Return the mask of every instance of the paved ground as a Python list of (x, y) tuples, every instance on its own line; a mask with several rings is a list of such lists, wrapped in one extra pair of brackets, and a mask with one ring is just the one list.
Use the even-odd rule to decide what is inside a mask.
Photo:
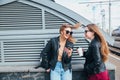
[(115, 79), (116, 80), (120, 80), (120, 57), (113, 54), (110, 54), (109, 59), (110, 62), (116, 66)]

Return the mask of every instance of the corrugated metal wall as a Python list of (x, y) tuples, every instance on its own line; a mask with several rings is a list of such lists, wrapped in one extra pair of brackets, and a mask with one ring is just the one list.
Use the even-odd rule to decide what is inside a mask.
[(26, 5), (21, 3), (15, 2), (7, 4), (6, 5), (0, 6), (0, 31), (3, 30), (24, 30), (33, 29), (31, 30), (36, 29), (41, 29), (42, 27), (42, 13), (41, 9), (38, 9), (31, 6)]
[(0, 63), (1, 61), (1, 42), (0, 44)]
[[(70, 20), (75, 23), (76, 21), (66, 17), (67, 20), (68, 18), (68, 21), (48, 11), (41, 8), (41, 9), (25, 4), (18, 2), (14, 2), (12, 3), (11, 3), (0, 6), (0, 46), (0, 65), (34, 65), (39, 63), (39, 56), (41, 51), (49, 39), (51, 38), (59, 35), (59, 27), (64, 23), (68, 23), (72, 24), (69, 21)], [(75, 63), (80, 58), (76, 53), (76, 48), (81, 45), (81, 47), (87, 48), (88, 44), (84, 38), (83, 37), (83, 33), (82, 29), (80, 33), (80, 31), (76, 31), (74, 34), (74, 35), (78, 40), (78, 41), (75, 45), (74, 49), (73, 62)]]

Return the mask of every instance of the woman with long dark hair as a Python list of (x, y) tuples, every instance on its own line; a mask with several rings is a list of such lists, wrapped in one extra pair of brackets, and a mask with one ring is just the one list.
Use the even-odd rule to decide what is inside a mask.
[(88, 80), (109, 80), (108, 70), (107, 72), (106, 68), (105, 63), (106, 62), (108, 58), (108, 54), (110, 53), (109, 50), (107, 43), (99, 29), (97, 25), (95, 24), (88, 24), (85, 28), (85, 36), (86, 38), (91, 40), (90, 44), (89, 45), (88, 50), (83, 54), (86, 59), (84, 66), (84, 69), (88, 76)]

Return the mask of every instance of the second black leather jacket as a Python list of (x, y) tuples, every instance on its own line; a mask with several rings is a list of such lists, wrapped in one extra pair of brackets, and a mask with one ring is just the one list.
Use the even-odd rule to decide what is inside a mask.
[[(58, 60), (58, 51), (60, 46), (59, 43), (59, 37), (54, 37), (56, 38), (51, 38), (48, 42), (44, 49), (42, 50), (41, 54), (45, 56), (47, 56), (48, 64), (48, 66), (46, 66), (46, 69), (50, 68), (50, 69), (54, 70), (57, 62)], [(62, 61), (62, 65), (64, 70), (71, 69), (71, 55), (69, 58), (66, 52), (64, 51), (63, 50)], [(67, 47), (73, 48), (73, 43), (68, 41), (67, 39), (65, 46), (65, 47), (69, 48)]]
[(105, 71), (106, 69), (104, 62), (102, 61), (102, 57), (101, 53), (100, 48), (101, 47), (99, 39), (96, 37), (91, 41), (91, 42), (88, 48), (87, 52), (84, 53), (84, 56), (86, 59), (84, 66), (84, 70), (86, 71), (88, 75), (99, 73)]

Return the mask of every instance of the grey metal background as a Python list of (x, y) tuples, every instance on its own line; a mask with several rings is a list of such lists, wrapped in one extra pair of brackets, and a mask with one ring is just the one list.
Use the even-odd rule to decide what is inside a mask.
[[(7, 0), (2, 2), (4, 3), (0, 5), (0, 45), (0, 65), (35, 65), (39, 63), (39, 56), (41, 51), (45, 46), (45, 45), (50, 38), (54, 37), (59, 36), (59, 30), (60, 26), (64, 23), (74, 24), (78, 21), (70, 17), (69, 17), (64, 13), (60, 13), (55, 10), (52, 10), (50, 7), (43, 5), (37, 3), (29, 0), (22, 0), (12, 1), (9, 3), (7, 3)], [(84, 38), (83, 37), (83, 30), (79, 29), (80, 30), (74, 31), (74, 37), (78, 40), (76, 44), (75, 43), (73, 58), (73, 63), (77, 63), (80, 58), (76, 53), (76, 49), (81, 45), (81, 47), (87, 48), (87, 44), (88, 44)], [(3, 4), (6, 3), (8, 4)]]
[[(39, 56), (41, 51), (45, 46), (48, 40), (53, 37), (59, 36), (59, 30), (60, 26), (64, 23), (68, 23), (73, 25), (78, 22), (80, 22), (85, 25), (89, 23), (90, 23), (90, 21), (68, 9), (51, 1), (45, 0), (0, 0), (0, 65), (35, 65), (39, 64)], [(82, 60), (85, 58), (81, 58), (77, 55), (76, 50), (78, 47), (82, 47), (86, 50), (88, 46), (88, 42), (85, 40), (84, 35), (84, 30), (81, 28), (77, 29), (79, 30), (74, 30), (74, 34), (73, 35), (77, 40), (77, 42), (75, 44), (73, 54), (73, 61), (72, 61), (74, 64), (79, 63), (80, 58)]]

